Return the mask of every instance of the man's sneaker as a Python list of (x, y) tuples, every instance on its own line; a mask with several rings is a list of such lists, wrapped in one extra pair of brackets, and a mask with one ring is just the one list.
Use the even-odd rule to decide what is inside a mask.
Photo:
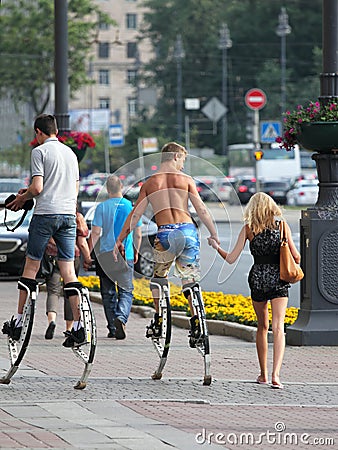
[(146, 337), (149, 338), (160, 338), (162, 334), (162, 317), (160, 317), (158, 313), (155, 313), (154, 318), (151, 322), (149, 326), (147, 326), (146, 331)]
[(21, 336), (22, 326), (17, 327), (15, 326), (16, 322), (16, 320), (13, 315), (10, 321), (8, 321), (4, 322), (2, 330), (2, 334), (6, 334), (11, 338), (16, 341), (19, 341)]
[(70, 332), (68, 331), (64, 332), (66, 339), (63, 343), (62, 345), (67, 348), (69, 348), (79, 346), (87, 343), (85, 335), (85, 331), (83, 327), (82, 327), (75, 331), (73, 327)]
[(115, 331), (113, 332), (109, 331), (109, 333), (107, 335), (108, 338), (115, 338)]
[(190, 325), (189, 340), (189, 344), (191, 348), (195, 348), (199, 338), (200, 338), (201, 334), (199, 323), (199, 320), (197, 314), (190, 319)]
[(122, 340), (126, 338), (125, 328), (125, 324), (117, 318), (116, 318), (114, 322), (115, 328), (116, 326), (115, 334), (115, 338), (118, 340)]
[(45, 333), (45, 339), (49, 340), (53, 339), (54, 334), (56, 325), (54, 321), (51, 321), (49, 324), (47, 329)]

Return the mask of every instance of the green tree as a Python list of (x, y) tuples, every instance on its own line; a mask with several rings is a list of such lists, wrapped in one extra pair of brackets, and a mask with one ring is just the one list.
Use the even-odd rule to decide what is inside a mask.
[[(158, 87), (160, 94), (156, 112), (152, 120), (153, 125), (162, 124), (165, 135), (176, 138), (176, 110), (177, 70), (174, 52), (177, 35), (181, 35), (186, 56), (182, 60), (182, 98), (195, 97), (200, 98), (202, 107), (212, 96), (222, 99), (222, 74), (221, 51), (218, 47), (219, 31), (223, 23), (227, 23), (231, 34), (232, 46), (227, 52), (228, 68), (227, 80), (228, 104), (228, 143), (245, 141), (245, 126), (247, 109), (244, 104), (245, 93), (251, 88), (257, 87), (262, 89), (267, 93), (268, 103), (261, 113), (261, 119), (280, 119), (280, 56), (281, 42), (276, 33), (281, 6), (286, 7), (292, 31), (287, 37), (287, 109), (304, 100), (304, 95), (313, 98), (319, 96), (319, 85), (318, 56), (314, 50), (321, 44), (321, 0), (308, 1), (304, 0), (234, 0), (227, 2), (219, 0), (145, 0), (145, 5), (149, 7), (149, 12), (145, 17), (143, 36), (151, 40), (156, 56), (145, 68), (145, 82)], [(209, 145), (220, 152), (220, 122), (217, 135), (200, 133), (196, 140), (199, 146)], [(189, 112), (194, 122), (205, 116)]]
[[(43, 112), (50, 100), (50, 87), (54, 80), (54, 2), (50, 0), (37, 0), (31, 1), (21, 0), (13, 1), (2, 1), (0, 23), (0, 78), (1, 82), (0, 96), (10, 94), (15, 105), (21, 102), (31, 104), (36, 115)], [(68, 71), (69, 79), (70, 93), (75, 92), (80, 86), (89, 82), (83, 61), (87, 59), (93, 43), (97, 35), (99, 23), (114, 23), (107, 14), (103, 13), (91, 0), (68, 0), (68, 19), (69, 67)]]

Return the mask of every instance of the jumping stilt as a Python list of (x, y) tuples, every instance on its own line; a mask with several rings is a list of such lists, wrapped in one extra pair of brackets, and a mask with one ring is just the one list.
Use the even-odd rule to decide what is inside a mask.
[[(171, 334), (171, 316), (170, 299), (169, 286), (168, 282), (159, 284), (153, 281), (152, 281), (150, 286), (159, 290), (159, 312), (157, 317), (147, 329), (146, 337), (151, 337), (154, 346), (159, 356), (160, 360), (158, 367), (152, 375), (152, 380), (158, 380), (162, 378), (162, 373), (166, 363), (168, 354), (170, 348)], [(154, 322), (158, 319), (158, 323)]]
[(76, 292), (80, 299), (80, 311), (81, 321), (83, 324), (85, 330), (86, 342), (80, 345), (75, 345), (71, 348), (76, 356), (81, 359), (85, 366), (81, 377), (74, 387), (74, 389), (80, 390), (85, 389), (93, 364), (95, 354), (97, 339), (97, 331), (95, 319), (91, 305), (88, 288), (83, 287), (79, 288), (75, 287), (65, 287), (65, 291), (69, 292), (72, 290)]
[(204, 362), (204, 376), (203, 385), (210, 385), (212, 380), (210, 372), (210, 367), (211, 363), (209, 338), (206, 318), (203, 299), (201, 289), (198, 283), (196, 283), (191, 286), (185, 287), (183, 291), (185, 296), (190, 295), (192, 305), (194, 309), (195, 314), (197, 318), (198, 327), (197, 336), (191, 331), (189, 342), (191, 347), (196, 348), (203, 358)]
[[(38, 284), (32, 283), (32, 286), (28, 286), (19, 280), (18, 283), (19, 288), (27, 291), (27, 298), (24, 306), (22, 318), (22, 329), (19, 340), (14, 340), (12, 336), (8, 333), (7, 340), (10, 363), (10, 367), (6, 375), (0, 379), (0, 384), (9, 384), (12, 378), (18, 369), (20, 364), (23, 359), (28, 347), (33, 327), (35, 310), (36, 301), (38, 293)], [(4, 323), (3, 333), (6, 326), (10, 326), (10, 322)]]

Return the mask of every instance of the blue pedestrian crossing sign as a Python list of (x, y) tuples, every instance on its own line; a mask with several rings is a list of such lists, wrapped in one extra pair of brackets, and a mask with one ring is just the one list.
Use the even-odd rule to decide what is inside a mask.
[(261, 122), (260, 123), (260, 131), (261, 131), (260, 135), (261, 137), (260, 142), (263, 143), (274, 143), (276, 138), (282, 134), (282, 126), (281, 122), (263, 121)]
[(111, 146), (120, 146), (124, 145), (124, 139), (123, 128), (122, 124), (111, 124), (113, 125), (109, 125), (109, 142)]

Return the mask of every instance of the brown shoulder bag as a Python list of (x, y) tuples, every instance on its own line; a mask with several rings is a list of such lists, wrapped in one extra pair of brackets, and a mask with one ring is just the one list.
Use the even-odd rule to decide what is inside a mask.
[(289, 247), (288, 240), (286, 236), (285, 222), (280, 221), (280, 235), (281, 239), (280, 256), (280, 279), (287, 282), (294, 284), (304, 278), (304, 274), (301, 268), (295, 261)]

